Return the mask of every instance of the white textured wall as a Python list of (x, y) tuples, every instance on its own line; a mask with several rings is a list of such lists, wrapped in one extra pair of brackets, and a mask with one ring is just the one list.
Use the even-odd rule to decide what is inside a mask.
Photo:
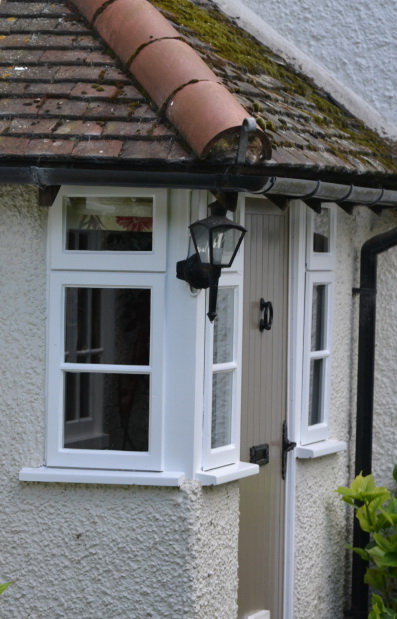
[[(331, 438), (348, 441), (353, 437), (349, 451), (307, 461), (297, 460), (296, 543), (296, 558), (294, 619), (306, 619), (313, 617), (324, 619), (338, 619), (343, 617), (343, 609), (348, 603), (350, 592), (349, 568), (351, 556), (344, 548), (351, 532), (353, 515), (334, 492), (339, 485), (348, 485), (354, 476), (355, 427), (358, 333), (359, 296), (352, 297), (352, 287), (359, 287), (360, 267), (360, 253), (362, 245), (368, 238), (397, 225), (397, 214), (391, 213), (379, 218), (366, 209), (358, 209), (352, 217), (338, 209), (337, 272), (333, 345), (331, 423)], [(375, 465), (382, 471), (385, 467), (390, 469), (390, 462), (396, 454), (396, 403), (397, 396), (395, 375), (397, 368), (397, 355), (392, 344), (397, 344), (396, 310), (397, 292), (394, 283), (397, 270), (397, 252), (387, 258), (387, 270), (381, 267), (379, 286), (381, 295), (379, 321), (379, 328), (382, 333), (382, 360), (378, 354), (378, 370), (377, 389), (385, 394), (387, 404), (378, 413), (376, 420)], [(383, 347), (387, 342), (386, 351)]]
[(202, 488), (197, 482), (187, 482), (181, 489), (29, 483), (18, 482), (19, 469), (42, 464), (44, 456), (44, 438), (46, 225), (47, 211), (36, 206), (36, 191), (30, 188), (0, 187), (0, 389), (0, 440), (0, 581), (17, 580), (0, 599), (0, 618), (5, 619), (232, 619), (236, 616), (238, 516), (238, 483), (233, 483), (217, 488)]
[[(374, 406), (373, 461), (373, 470), (376, 482), (380, 485), (393, 486), (392, 471), (397, 462), (397, 320), (397, 247), (386, 252), (378, 257), (377, 306), (376, 353), (376, 372)], [(397, 217), (393, 225), (397, 225)]]
[(397, 3), (393, 0), (364, 0), (349, 2), (344, 0), (247, 0), (241, 1), (252, 9), (282, 35), (324, 67), (346, 86), (350, 88), (376, 110), (391, 122), (397, 125), (397, 109), (395, 105), (397, 90), (397, 75), (395, 70), (397, 59), (395, 36), (395, 29), (397, 22)]

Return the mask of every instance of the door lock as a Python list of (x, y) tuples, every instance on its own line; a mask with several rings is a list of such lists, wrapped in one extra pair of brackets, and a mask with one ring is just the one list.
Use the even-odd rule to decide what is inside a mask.
[(265, 330), (270, 330), (272, 326), (273, 320), (273, 306), (271, 301), (265, 301), (264, 298), (261, 298), (259, 303), (260, 311), (264, 313), (259, 323), (259, 329), (261, 333)]
[(259, 464), (257, 465), (262, 466), (269, 463), (269, 444), (262, 444), (260, 445), (250, 447), (250, 463)]

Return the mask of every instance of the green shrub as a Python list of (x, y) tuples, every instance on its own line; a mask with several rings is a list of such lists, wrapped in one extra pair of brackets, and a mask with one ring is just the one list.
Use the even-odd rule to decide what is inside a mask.
[[(364, 580), (375, 592), (372, 597), (372, 609), (367, 619), (397, 619), (397, 497), (384, 487), (377, 487), (372, 475), (364, 476), (360, 473), (349, 487), (339, 487), (337, 491), (345, 502), (353, 507), (362, 530), (370, 534), (370, 540), (365, 548), (348, 547), (369, 563)], [(393, 478), (397, 483), (397, 464), (393, 472)]]
[(12, 584), (14, 583), (12, 582), (13, 581), (1, 584), (0, 585), (0, 595)]

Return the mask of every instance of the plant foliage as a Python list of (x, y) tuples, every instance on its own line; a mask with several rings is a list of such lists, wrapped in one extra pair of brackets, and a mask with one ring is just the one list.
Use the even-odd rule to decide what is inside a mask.
[(0, 584), (0, 596), (12, 583), (13, 585), (13, 581), (9, 582)]
[[(345, 502), (353, 507), (362, 530), (370, 534), (370, 541), (365, 548), (347, 546), (370, 564), (363, 579), (375, 592), (372, 597), (372, 609), (367, 619), (397, 619), (397, 500), (396, 493), (391, 493), (387, 488), (376, 486), (375, 481), (372, 475), (364, 476), (360, 473), (353, 481), (349, 487), (339, 487), (337, 491)], [(397, 482), (397, 464), (393, 472), (394, 481)]]

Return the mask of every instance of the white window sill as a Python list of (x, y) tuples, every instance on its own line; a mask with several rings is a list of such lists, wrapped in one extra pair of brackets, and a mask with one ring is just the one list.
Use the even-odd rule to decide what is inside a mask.
[(23, 468), (20, 472), (19, 477), (20, 481), (31, 482), (50, 482), (71, 483), (94, 484), (133, 485), (164, 486), (180, 486), (185, 478), (184, 473), (171, 471), (163, 472), (147, 472), (106, 470), (55, 468), (42, 466), (38, 468)]
[(237, 480), (260, 473), (259, 472), (259, 465), (243, 462), (239, 462), (234, 464), (221, 467), (205, 472), (201, 471), (197, 473), (196, 478), (204, 485), (217, 485)]
[(347, 443), (342, 441), (334, 440), (325, 440), (303, 446), (301, 445), (296, 447), (295, 452), (296, 458), (303, 459), (313, 458), (317, 458), (336, 453), (340, 451), (347, 451)]

